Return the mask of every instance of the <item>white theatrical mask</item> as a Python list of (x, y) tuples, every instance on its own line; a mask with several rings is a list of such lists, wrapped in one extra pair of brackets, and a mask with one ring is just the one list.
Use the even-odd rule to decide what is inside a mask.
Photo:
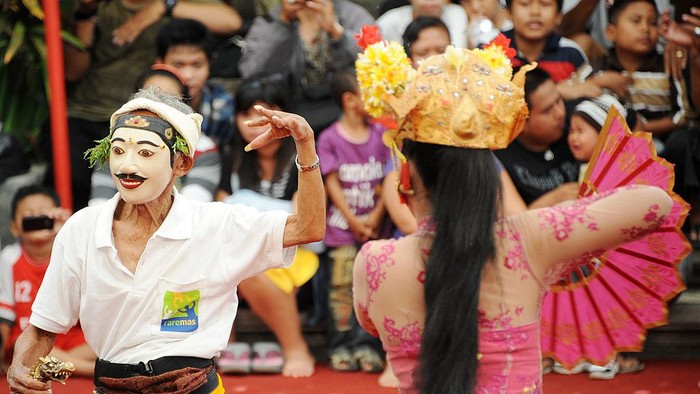
[(165, 188), (173, 178), (173, 169), (170, 164), (171, 152), (160, 137), (155, 133), (147, 130), (125, 127), (120, 127), (112, 135), (109, 161), (112, 177), (122, 198), (127, 202), (133, 204), (143, 204), (154, 200), (162, 194)]

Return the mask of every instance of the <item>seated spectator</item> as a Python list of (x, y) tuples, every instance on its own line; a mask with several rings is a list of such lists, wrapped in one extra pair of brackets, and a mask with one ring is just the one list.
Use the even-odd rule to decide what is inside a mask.
[[(266, 127), (251, 127), (245, 122), (259, 118), (255, 106), (262, 106), (271, 110), (286, 110), (289, 102), (281, 75), (251, 77), (242, 81), (235, 94), (236, 122), (232, 161), (224, 164), (216, 200), (232, 203), (240, 203), (263, 210), (283, 209), (291, 212), (295, 210), (292, 201), (297, 189), (294, 140), (290, 139), (276, 140), (259, 149), (245, 152), (243, 148), (264, 131)], [(243, 373), (252, 372), (280, 373), (289, 377), (307, 377), (313, 375), (315, 368), (315, 361), (303, 336), (296, 298), (297, 289), (311, 278), (318, 268), (318, 257), (308, 250), (299, 249), (291, 267), (269, 270), (262, 274), (242, 281), (238, 287), (239, 294), (248, 304), (253, 312), (265, 322), (279, 342), (279, 346), (273, 343), (254, 343), (252, 348), (247, 344), (231, 340), (218, 362), (218, 366), (222, 371)]]
[(381, 125), (369, 123), (369, 116), (363, 104), (355, 74), (350, 72), (339, 72), (333, 78), (333, 95), (338, 106), (342, 108), (342, 117), (319, 136), (317, 147), (325, 187), (328, 198), (324, 243), (328, 249), (326, 255), (330, 269), (328, 287), (328, 304), (331, 312), (329, 349), (330, 367), (334, 370), (344, 372), (360, 370), (376, 374), (384, 370), (384, 356), (380, 342), (362, 329), (353, 310), (352, 277), (352, 265), (361, 245), (371, 239), (388, 238), (390, 232), (380, 191), (384, 176), (385, 164), (389, 158), (389, 150), (382, 140), (384, 129)]
[[(211, 38), (209, 30), (204, 24), (193, 19), (173, 19), (159, 30), (157, 37), (157, 56), (155, 62), (169, 65), (178, 69), (183, 77), (188, 89), (188, 95), (187, 99), (192, 108), (203, 116), (202, 129), (202, 134), (211, 138), (220, 149), (231, 144), (234, 135), (233, 116), (233, 96), (224, 89), (209, 80), (211, 49), (209, 45)], [(211, 178), (213, 182), (218, 182), (218, 173), (215, 178)]]
[[(606, 34), (607, 26), (609, 22), (608, 15), (608, 9), (613, 2), (612, 1), (590, 0), (564, 0), (562, 9), (563, 17), (560, 27), (560, 32), (563, 36), (571, 39), (581, 46), (591, 62), (598, 61), (612, 45)], [(655, 0), (656, 7), (659, 13), (669, 9), (670, 4), (675, 1), (663, 0)], [(689, 2), (694, 0), (680, 0)]]
[(440, 18), (428, 16), (420, 16), (413, 20), (407, 27), (402, 36), (402, 40), (405, 52), (412, 62), (415, 69), (421, 61), (433, 55), (444, 53), (447, 46), (451, 44), (450, 36), (448, 28)]
[(384, 39), (399, 42), (408, 25), (415, 19), (421, 16), (439, 17), (449, 29), (451, 40), (455, 46), (464, 48), (467, 47), (467, 32), (468, 20), (466, 12), (461, 6), (452, 3), (447, 0), (410, 0), (411, 4), (392, 9), (381, 15), (377, 20), (377, 24), (380, 29)]
[[(660, 26), (660, 33), (667, 41), (667, 52), (674, 54), (666, 57), (671, 77), (682, 86), (686, 85), (685, 94), (681, 102), (687, 109), (688, 120), (686, 125), (673, 132), (667, 139), (664, 157), (674, 164), (676, 179), (674, 186), (674, 191), (684, 198), (691, 206), (690, 214), (684, 226), (684, 230), (695, 249), (700, 249), (700, 141), (698, 141), (700, 126), (700, 8), (695, 8), (676, 18), (683, 23), (675, 22), (666, 11), (662, 16)], [(685, 261), (687, 269), (682, 272), (689, 274), (692, 270), (692, 262)]]
[(657, 145), (657, 152), (663, 153), (663, 143), (671, 132), (685, 124), (687, 115), (683, 107), (679, 107), (678, 103), (682, 101), (684, 93), (677, 89), (677, 77), (669, 77), (665, 70), (663, 55), (656, 50), (658, 38), (658, 13), (654, 0), (618, 0), (609, 8), (607, 35), (613, 46), (599, 63), (594, 66), (594, 70), (629, 75), (632, 81), (628, 89), (626, 100), (639, 114), (642, 120), (641, 128), (652, 133)]
[(600, 88), (591, 82), (584, 81), (576, 72), (582, 72), (588, 61), (582, 49), (574, 42), (557, 34), (556, 29), (561, 20), (561, 12), (562, 0), (520, 2), (522, 1), (507, 0), (506, 4), (512, 19), (513, 29), (505, 32), (504, 35), (511, 40), (510, 44), (512, 48), (516, 50), (516, 56), (511, 59), (514, 67), (533, 62), (537, 62), (539, 67), (549, 74), (563, 98), (568, 100), (580, 97), (594, 97), (600, 94)]
[(279, 73), (288, 77), (294, 85), (294, 95), (295, 111), (306, 118), (316, 133), (322, 130), (338, 118), (340, 113), (333, 103), (330, 92), (330, 82), (333, 72), (353, 65), (359, 50), (353, 36), (360, 32), (362, 25), (374, 24), (374, 19), (364, 8), (347, 0), (321, 1), (282, 1), (280, 6), (275, 8), (266, 15), (256, 17), (246, 37), (246, 48), (241, 59), (239, 67), (242, 76), (246, 78), (258, 73), (271, 74)]
[[(221, 158), (215, 143), (207, 136), (202, 134), (198, 142), (193, 167), (191, 171), (180, 179), (179, 190), (183, 195), (198, 201), (213, 201), (218, 179), (221, 173)], [(157, 87), (162, 92), (181, 97), (189, 97), (188, 90), (184, 77), (175, 67), (165, 64), (153, 64), (150, 69), (140, 77), (139, 83), (136, 87), (136, 91), (153, 86)], [(95, 170), (92, 176), (92, 190), (89, 205), (94, 205), (105, 201), (113, 197), (117, 192), (108, 164), (103, 167)]]
[[(19, 242), (5, 247), (0, 255), (0, 334), (4, 348), (0, 353), (0, 363), (3, 371), (7, 370), (5, 363), (11, 361), (15, 343), (20, 334), (29, 326), (29, 318), (31, 314), (31, 307), (47, 270), (55, 237), (58, 232), (70, 215), (69, 211), (60, 207), (59, 199), (54, 191), (37, 185), (30, 185), (19, 189), (12, 200), (12, 221), (9, 227)], [(57, 335), (54, 347), (50, 354), (64, 362), (72, 362), (75, 367), (75, 374), (92, 377), (96, 355), (86, 343), (79, 323), (64, 334)]]
[(506, 149), (498, 150), (494, 152), (510, 175), (519, 194), (530, 209), (551, 206), (566, 200), (576, 199), (578, 192), (579, 165), (569, 149), (565, 131), (566, 111), (563, 99), (552, 79), (547, 72), (538, 67), (528, 72), (525, 77), (525, 101), (530, 111), (522, 132)]
[[(634, 128), (636, 120), (636, 114), (627, 111), (620, 102), (612, 96), (604, 94), (598, 97), (584, 100), (577, 104), (572, 113), (570, 130), (568, 136), (568, 144), (574, 156), (581, 164), (579, 185), (582, 180), (589, 162), (592, 158), (595, 148), (598, 144), (599, 136), (610, 108), (614, 106), (622, 117), (627, 119), (629, 128)], [(595, 365), (585, 361), (579, 363), (570, 370), (565, 369), (561, 364), (554, 362), (553, 371), (559, 374), (569, 375), (587, 372), (591, 379), (608, 380), (612, 379), (618, 374), (632, 373), (641, 371), (645, 366), (638, 358), (628, 355), (620, 354), (606, 365)]]

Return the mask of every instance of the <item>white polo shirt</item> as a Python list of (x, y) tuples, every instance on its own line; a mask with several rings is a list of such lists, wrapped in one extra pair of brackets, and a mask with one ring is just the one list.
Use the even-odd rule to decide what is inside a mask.
[(67, 221), (56, 237), (48, 270), (32, 308), (31, 324), (49, 332), (64, 333), (80, 319), (86, 340), (99, 358), (118, 363), (136, 363), (166, 356), (188, 356), (211, 358), (226, 346), (238, 304), (236, 289), (239, 282), (273, 267), (290, 266), (297, 248), (283, 248), (283, 234), (288, 213), (280, 211), (260, 212), (244, 206), (221, 203), (204, 203), (189, 200), (175, 192), (174, 204), (161, 226), (149, 240), (133, 275), (120, 261), (113, 241), (112, 222), (119, 195), (102, 204), (80, 210)]

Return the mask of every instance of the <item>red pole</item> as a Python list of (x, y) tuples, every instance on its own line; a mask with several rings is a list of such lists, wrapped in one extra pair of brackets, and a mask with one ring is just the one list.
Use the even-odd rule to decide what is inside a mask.
[(47, 62), (49, 82), (49, 99), (55, 186), (63, 207), (72, 210), (72, 196), (70, 158), (67, 117), (66, 94), (65, 88), (63, 50), (61, 36), (61, 26), (59, 0), (41, 0), (45, 15), (44, 23), (45, 27), (45, 36), (47, 51)]

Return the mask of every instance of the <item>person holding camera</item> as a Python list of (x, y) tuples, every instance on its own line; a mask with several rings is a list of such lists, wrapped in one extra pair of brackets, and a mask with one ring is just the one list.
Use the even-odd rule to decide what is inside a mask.
[(256, 17), (246, 36), (246, 46), (239, 64), (240, 73), (245, 78), (258, 74), (271, 74), (280, 73), (288, 77), (294, 88), (293, 102), (296, 106), (293, 110), (307, 119), (314, 130), (322, 131), (339, 118), (340, 112), (333, 100), (330, 87), (332, 76), (335, 71), (352, 67), (359, 51), (353, 36), (361, 31), (362, 26), (374, 24), (374, 19), (368, 11), (361, 6), (348, 0), (282, 0), (279, 7), (274, 8), (266, 15)]
[[(3, 372), (7, 370), (6, 362), (11, 361), (16, 340), (28, 325), (32, 305), (47, 270), (53, 244), (57, 233), (71, 214), (68, 210), (60, 207), (59, 198), (53, 190), (37, 185), (30, 185), (20, 188), (16, 193), (11, 204), (12, 216), (10, 230), (19, 241), (4, 248), (0, 254), (0, 334), (4, 347), (0, 352), (0, 365)], [(74, 373), (87, 376), (92, 376), (96, 356), (85, 340), (80, 325), (76, 325), (66, 333), (56, 337), (56, 344), (51, 355), (64, 361), (72, 362), (76, 369)]]

